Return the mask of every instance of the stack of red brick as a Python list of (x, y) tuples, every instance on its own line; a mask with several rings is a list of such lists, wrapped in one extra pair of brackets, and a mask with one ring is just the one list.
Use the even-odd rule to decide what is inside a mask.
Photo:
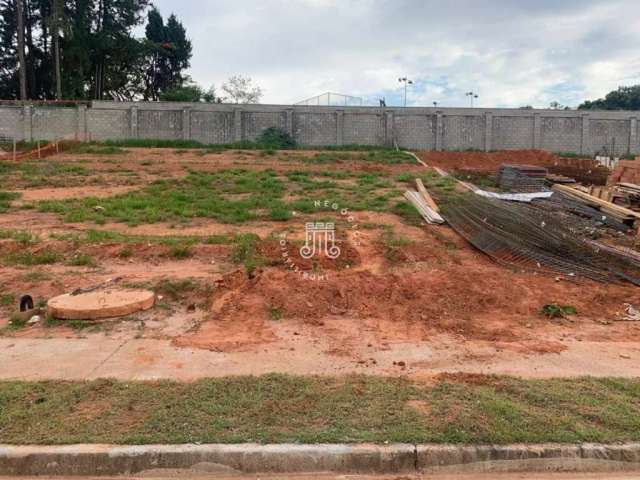
[(609, 176), (607, 182), (607, 186), (614, 186), (618, 183), (631, 183), (640, 185), (640, 157), (636, 157), (636, 160), (619, 160), (613, 171)]

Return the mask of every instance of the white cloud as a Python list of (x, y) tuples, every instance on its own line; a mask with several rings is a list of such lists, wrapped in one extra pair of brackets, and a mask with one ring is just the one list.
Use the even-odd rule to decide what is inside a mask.
[(430, 0), (247, 0), (239, 4), (221, 0), (185, 0), (179, 3), (166, 0), (154, 0), (164, 15), (175, 12), (185, 25), (194, 45), (191, 75), (202, 85), (220, 84), (232, 74), (242, 74), (252, 76), (265, 90), (264, 103), (290, 103), (327, 91), (373, 97), (383, 95), (396, 104), (401, 97), (397, 76), (408, 75), (417, 82), (409, 97), (412, 104), (430, 105), (434, 99), (451, 106), (467, 105), (464, 91), (479, 91), (479, 106), (546, 106), (551, 101), (574, 105), (587, 98), (598, 98), (619, 85), (639, 80), (640, 57), (636, 47), (640, 41), (640, 3), (635, 0), (539, 0), (535, 2), (511, 0), (452, 0), (446, 4)]

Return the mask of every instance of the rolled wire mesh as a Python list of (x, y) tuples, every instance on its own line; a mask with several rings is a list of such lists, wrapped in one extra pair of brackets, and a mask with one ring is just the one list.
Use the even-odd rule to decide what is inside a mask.
[(640, 272), (634, 263), (615, 251), (599, 248), (571, 230), (548, 211), (525, 204), (519, 204), (481, 197), (471, 194), (463, 194), (442, 205), (442, 214), (452, 228), (473, 245), (499, 263), (518, 269), (560, 273), (571, 276), (579, 276), (602, 282), (625, 280), (640, 285)]

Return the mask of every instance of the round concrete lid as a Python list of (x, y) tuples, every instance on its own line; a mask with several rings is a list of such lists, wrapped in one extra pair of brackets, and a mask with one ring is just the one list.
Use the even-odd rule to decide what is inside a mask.
[(53, 317), (66, 319), (79, 320), (85, 319), (90, 320), (124, 316), (139, 311), (151, 308), (155, 301), (155, 295), (153, 291), (140, 290), (106, 289), (76, 295), (66, 294), (50, 299), (47, 305), (48, 311)]

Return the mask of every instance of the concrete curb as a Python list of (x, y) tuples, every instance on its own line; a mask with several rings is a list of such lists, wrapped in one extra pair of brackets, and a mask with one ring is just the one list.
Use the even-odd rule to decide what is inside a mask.
[(31, 446), (0, 446), (0, 475), (113, 475), (132, 474), (150, 470), (216, 470), (252, 473), (300, 473), (323, 472), (350, 473), (403, 473), (437, 471), (599, 471), (640, 470), (640, 443), (613, 445), (587, 444), (574, 445), (552, 444), (528, 445), (480, 446), (391, 444), (387, 445), (357, 444), (325, 444), (315, 445), (283, 444), (271, 445), (241, 444), (116, 446), (110, 445)]

